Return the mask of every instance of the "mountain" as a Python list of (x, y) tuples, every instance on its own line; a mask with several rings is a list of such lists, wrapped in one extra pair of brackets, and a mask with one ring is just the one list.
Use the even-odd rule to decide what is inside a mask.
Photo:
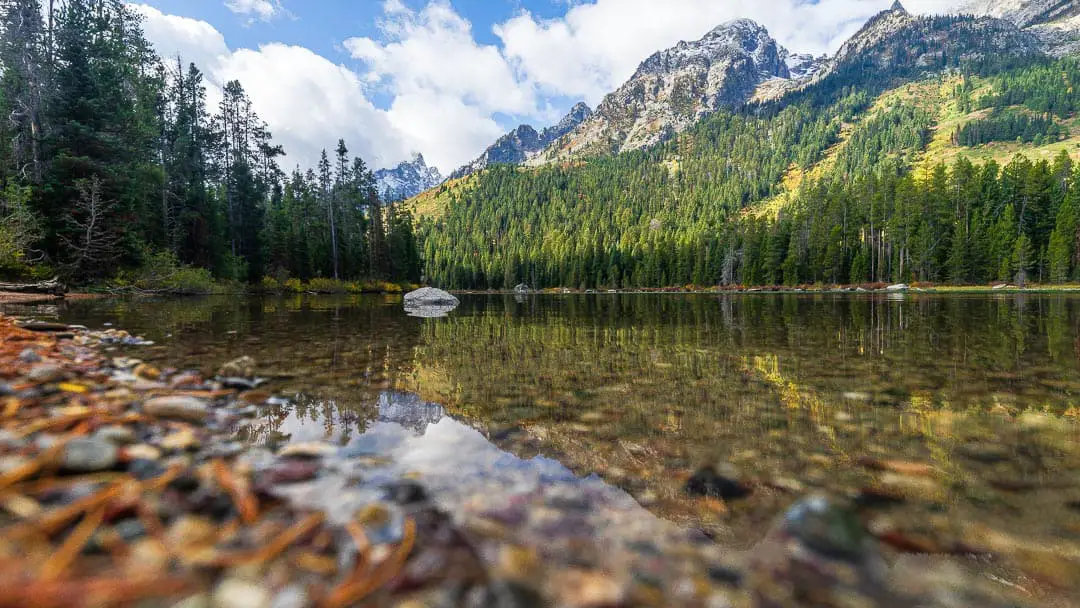
[[(790, 79), (791, 71), (788, 61), (793, 57), (782, 49), (763, 27), (750, 20), (742, 19), (720, 25), (695, 42), (684, 42), (647, 58), (628, 81), (604, 99), (591, 117), (529, 164), (542, 164), (576, 156), (613, 153), (644, 148), (664, 140), (721, 108), (738, 107), (747, 102), (758, 85), (764, 81), (776, 78)], [(793, 62), (804, 71), (812, 69), (813, 61), (800, 56)]]
[(973, 0), (961, 8), (962, 12), (980, 15), (987, 15), (1005, 19), (1030, 32), (1040, 40), (1048, 53), (1057, 56), (1063, 56), (1080, 52), (1080, 4), (1074, 0)]
[[(530, 171), (501, 165), (475, 175), (426, 209), (440, 221), (423, 223), (420, 236), (429, 257), (425, 273), (442, 286), (466, 289), (508, 288), (526, 278), (531, 286), (597, 289), (675, 286), (942, 282), (971, 283), (1080, 280), (1078, 178), (1070, 181), (1080, 156), (1080, 59), (1048, 59), (1034, 29), (1073, 18), (1041, 10), (1031, 26), (987, 14), (916, 16), (897, 3), (878, 14), (829, 58), (798, 56), (779, 47), (751, 22), (727, 23), (696, 43), (684, 43), (649, 58), (626, 84), (606, 98), (591, 117), (530, 163), (547, 165)], [(1017, 204), (1015, 192), (1038, 188), (1037, 202)], [(659, 141), (641, 153), (616, 153), (645, 145)], [(580, 155), (600, 158), (560, 163)]]
[(375, 172), (377, 187), (379, 193), (385, 203), (401, 201), (407, 199), (436, 186), (444, 181), (437, 167), (429, 167), (421, 154), (417, 154), (409, 161), (403, 162), (393, 169), (382, 169)]
[(522, 125), (503, 136), (485, 151), (480, 157), (451, 174), (450, 179), (461, 178), (496, 164), (522, 164), (574, 129), (591, 116), (592, 110), (584, 103), (577, 103), (560, 122), (539, 132), (529, 125)]

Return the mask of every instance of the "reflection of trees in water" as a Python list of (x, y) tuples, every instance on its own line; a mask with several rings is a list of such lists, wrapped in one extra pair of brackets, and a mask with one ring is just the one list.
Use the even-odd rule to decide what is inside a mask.
[[(615, 386), (625, 385), (626, 401), (645, 408), (702, 411), (722, 414), (741, 404), (756, 407), (777, 397), (753, 394), (744, 362), (763, 356), (775, 362), (776, 374), (827, 397), (855, 391), (886, 395), (887, 400), (901, 405), (915, 393), (937, 405), (987, 405), (991, 394), (1042, 391), (1048, 404), (1066, 406), (1069, 392), (1032, 384), (1045, 379), (1077, 384), (1077, 361), (1072, 348), (1080, 323), (1080, 299), (1061, 297), (932, 297), (909, 294), (900, 299), (825, 295), (803, 296), (750, 295), (707, 297), (602, 295), (589, 297), (533, 298), (523, 305), (510, 298), (466, 302), (474, 313), (423, 326), (423, 345), (417, 350), (429, 376), (441, 375), (442, 382), (417, 383), (419, 389), (443, 388), (442, 397), (481, 416), (534, 418), (556, 420), (576, 417)], [(1033, 378), (1027, 370), (1038, 367), (1040, 376)]]

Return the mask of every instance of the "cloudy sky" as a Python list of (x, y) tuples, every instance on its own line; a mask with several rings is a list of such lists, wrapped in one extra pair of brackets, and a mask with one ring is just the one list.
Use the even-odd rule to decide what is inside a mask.
[[(351, 150), (378, 167), (391, 166), (417, 152), (446, 173), (476, 157), (501, 134), (522, 122), (542, 127), (555, 122), (578, 100), (594, 105), (632, 74), (642, 59), (681, 40), (694, 40), (726, 20), (745, 16), (763, 23), (780, 42), (795, 52), (831, 53), (871, 15), (888, 7), (893, 0), (146, 0), (133, 4), (146, 18), (144, 29), (162, 57), (197, 63), (207, 76), (212, 103), (220, 86), (231, 79), (240, 79), (259, 113), (289, 153), (287, 164), (311, 165), (322, 148), (333, 148), (338, 138), (345, 138)], [(912, 12), (949, 12), (959, 0), (904, 0)]]

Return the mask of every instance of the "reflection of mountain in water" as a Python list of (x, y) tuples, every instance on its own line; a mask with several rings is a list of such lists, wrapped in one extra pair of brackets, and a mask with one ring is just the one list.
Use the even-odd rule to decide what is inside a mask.
[(378, 421), (395, 423), (412, 431), (422, 434), (429, 424), (437, 423), (447, 415), (442, 406), (422, 400), (419, 396), (413, 394), (396, 392), (391, 392), (380, 393), (378, 408), (379, 406)]

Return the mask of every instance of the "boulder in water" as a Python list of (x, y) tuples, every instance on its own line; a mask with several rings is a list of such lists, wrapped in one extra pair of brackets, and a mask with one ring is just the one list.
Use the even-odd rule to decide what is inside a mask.
[(425, 318), (445, 317), (459, 305), (459, 300), (451, 294), (442, 290), (428, 287), (416, 290), (405, 295), (405, 301), (404, 306), (407, 313), (411, 316)]

